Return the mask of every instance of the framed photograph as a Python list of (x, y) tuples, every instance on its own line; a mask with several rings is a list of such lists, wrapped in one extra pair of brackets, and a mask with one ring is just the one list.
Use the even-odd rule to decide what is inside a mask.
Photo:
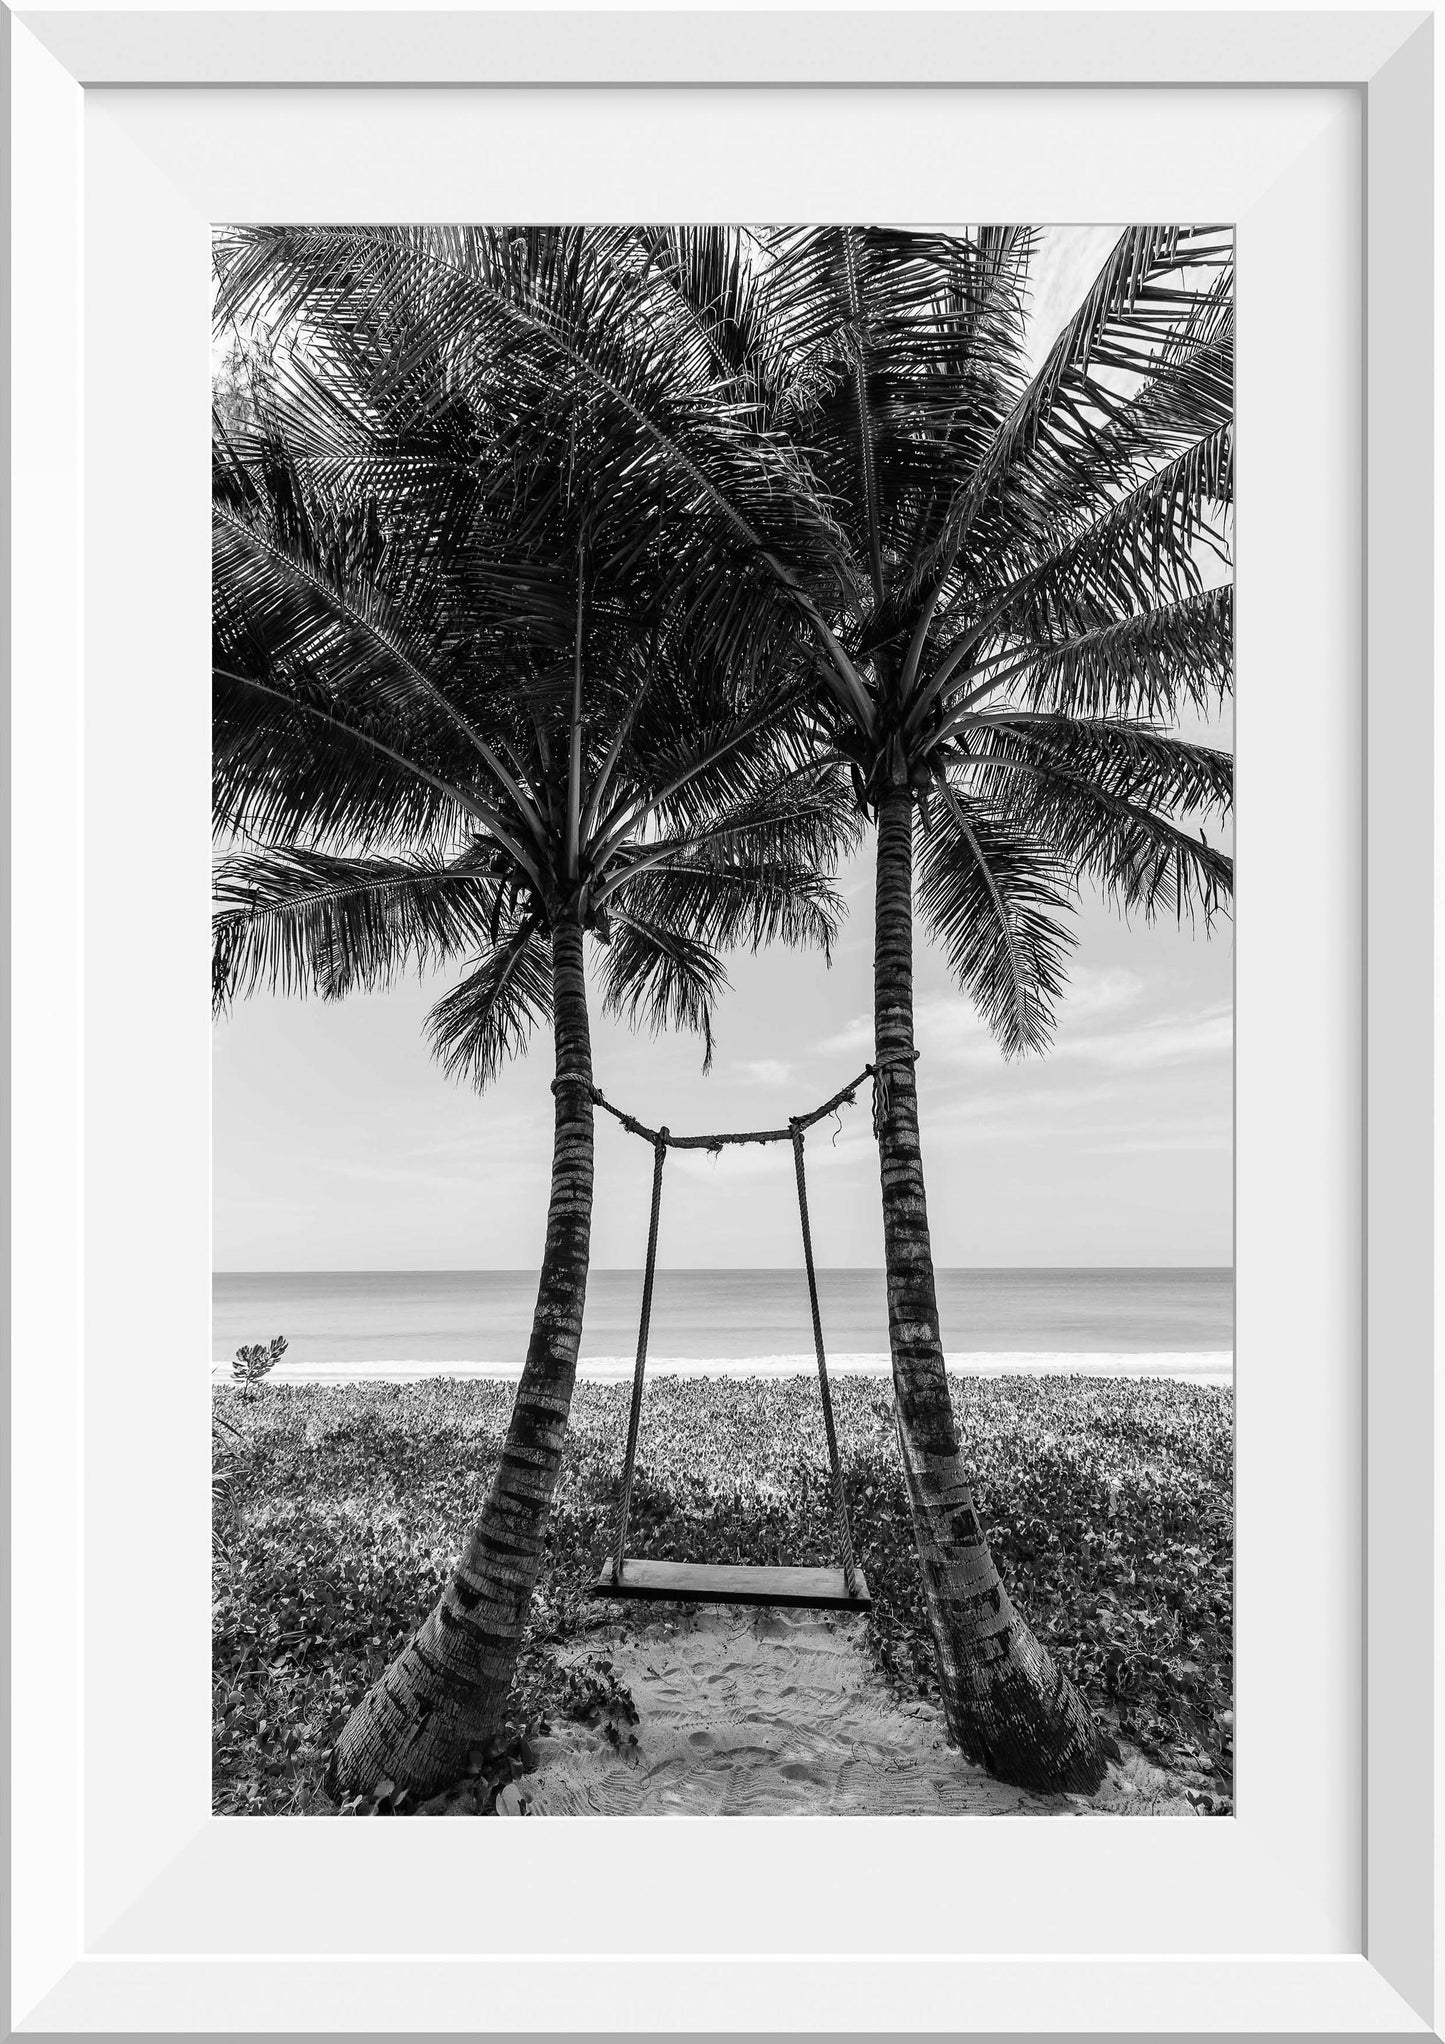
[(38, 8), (9, 16), (11, 1041), (11, 2023), (30, 2030), (1434, 2031), (1437, 2003), (1432, 1081), (1431, 16), (530, 14)]

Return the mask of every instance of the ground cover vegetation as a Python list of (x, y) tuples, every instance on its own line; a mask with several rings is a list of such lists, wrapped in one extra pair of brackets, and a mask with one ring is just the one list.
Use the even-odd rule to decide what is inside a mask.
[[(515, 1387), (485, 1380), (216, 1389), (228, 1480), (214, 1503), (214, 1802), (218, 1813), (520, 1814), (540, 1737), (563, 1718), (590, 1720), (620, 1745), (647, 1735), (603, 1648), (588, 1643), (602, 1611), (586, 1594), (615, 1534), (627, 1385), (578, 1385), (535, 1593), (506, 1714), (449, 1783), (428, 1798), (381, 1780), (361, 1796), (327, 1792), (327, 1756), (352, 1707), (405, 1645), (444, 1581), (502, 1453)], [(953, 1377), (949, 1380), (981, 1520), (1043, 1643), (1092, 1709), (1107, 1748), (1122, 1739), (1182, 1778), (1201, 1812), (1232, 1809), (1232, 1394), (1220, 1388), (1153, 1380)], [(658, 1379), (648, 1388), (631, 1510), (632, 1550), (663, 1558), (762, 1564), (828, 1562), (835, 1538), (817, 1387), (809, 1380)], [(875, 1602), (865, 1626), (869, 1653), (900, 1696), (941, 1699), (888, 1383), (845, 1375), (833, 1390), (855, 1536)]]

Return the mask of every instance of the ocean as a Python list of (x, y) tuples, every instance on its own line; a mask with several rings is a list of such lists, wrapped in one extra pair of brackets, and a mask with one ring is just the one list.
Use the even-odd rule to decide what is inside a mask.
[[(239, 1344), (285, 1335), (289, 1350), (278, 1377), (516, 1373), (523, 1362), (535, 1296), (536, 1273), (522, 1271), (307, 1272), (216, 1272), (213, 1281), (212, 1363), (224, 1370)], [(991, 1370), (1079, 1369), (1097, 1373), (1182, 1375), (1228, 1381), (1232, 1367), (1233, 1274), (1229, 1268), (1137, 1269), (949, 1269), (936, 1272), (943, 1337), (950, 1365)], [(668, 1370), (772, 1374), (814, 1366), (807, 1284), (801, 1269), (658, 1271), (652, 1310), (649, 1367)], [(880, 1270), (819, 1270), (820, 1309), (831, 1368), (886, 1369), (888, 1342), (884, 1279)], [(643, 1277), (638, 1270), (593, 1270), (589, 1282), (581, 1352), (583, 1373), (606, 1377), (631, 1371)]]

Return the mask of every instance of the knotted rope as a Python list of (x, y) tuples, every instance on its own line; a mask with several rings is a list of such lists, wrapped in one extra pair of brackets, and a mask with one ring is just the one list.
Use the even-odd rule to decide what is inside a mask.
[(888, 1068), (893, 1065), (911, 1065), (917, 1062), (919, 1054), (916, 1050), (909, 1053), (899, 1053), (879, 1061), (868, 1069), (873, 1078), (872, 1125), (875, 1140), (881, 1140), (884, 1124), (891, 1102), (891, 1085)]
[(876, 1137), (888, 1105), (888, 1067), (917, 1063), (918, 1051), (891, 1054), (865, 1066), (856, 1078), (808, 1114), (790, 1118), (787, 1127), (749, 1131), (732, 1131), (705, 1135), (675, 1136), (665, 1129), (654, 1129), (610, 1102), (596, 1085), (580, 1074), (562, 1074), (550, 1083), (554, 1094), (566, 1085), (585, 1089), (593, 1103), (618, 1121), (623, 1128), (655, 1147), (660, 1141), (666, 1148), (707, 1150), (716, 1153), (728, 1146), (792, 1142), (794, 1127), (805, 1130), (843, 1106), (855, 1104), (858, 1089), (868, 1078), (873, 1080), (873, 1126)]

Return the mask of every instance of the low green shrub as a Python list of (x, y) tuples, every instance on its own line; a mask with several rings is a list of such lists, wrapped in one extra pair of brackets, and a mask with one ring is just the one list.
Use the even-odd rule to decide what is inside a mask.
[[(514, 1392), (510, 1383), (439, 1381), (271, 1387), (261, 1400), (218, 1386), (215, 1402), (231, 1426), (223, 1540), (217, 1540), (214, 1616), (215, 1808), (232, 1814), (322, 1810), (325, 1756), (347, 1713), (408, 1638), (450, 1569), (499, 1454)], [(1017, 1602), (1111, 1730), (1188, 1779), (1201, 1809), (1227, 1811), (1232, 1793), (1232, 1394), (1172, 1380), (954, 1378), (955, 1406), (995, 1556)], [(666, 1559), (812, 1564), (837, 1561), (822, 1419), (812, 1381), (659, 1377), (647, 1388), (628, 1549)], [(513, 1719), (457, 1807), (490, 1809), (513, 1777), (527, 1734), (550, 1716), (587, 1716), (626, 1740), (631, 1702), (606, 1665), (563, 1667), (556, 1648), (579, 1637), (597, 1608), (586, 1597), (614, 1533), (629, 1388), (583, 1383), (577, 1387), (559, 1491), (513, 1700)], [(875, 1601), (866, 1636), (877, 1663), (900, 1694), (938, 1694), (885, 1379), (841, 1376), (833, 1390), (856, 1545)]]

